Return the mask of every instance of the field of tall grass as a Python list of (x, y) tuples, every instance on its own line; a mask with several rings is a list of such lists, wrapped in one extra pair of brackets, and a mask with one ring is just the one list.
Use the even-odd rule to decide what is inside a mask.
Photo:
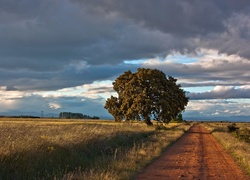
[[(243, 168), (248, 175), (250, 175), (250, 145), (249, 140), (245, 139), (242, 139), (236, 136), (235, 133), (229, 133), (228, 130), (228, 126), (232, 124), (230, 123), (204, 123), (205, 127), (209, 130), (210, 130), (212, 134), (222, 145), (232, 156), (237, 163)], [(239, 131), (241, 129), (250, 129), (250, 123), (236, 123), (236, 126), (239, 127)], [(250, 138), (249, 135), (248, 138)]]
[(24, 120), (16, 119), (1, 119), (0, 124), (0, 179), (101, 179), (130, 179), (134, 174), (161, 154), (169, 145), (177, 140), (191, 125), (173, 124), (165, 126), (160, 125), (149, 127), (142, 123), (117, 123), (109, 121), (78, 121), (80, 120), (63, 121), (46, 119), (28, 119)]

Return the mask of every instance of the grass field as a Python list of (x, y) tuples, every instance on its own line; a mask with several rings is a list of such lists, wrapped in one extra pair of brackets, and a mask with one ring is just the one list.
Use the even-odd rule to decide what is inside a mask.
[[(222, 145), (232, 156), (237, 163), (243, 168), (248, 175), (250, 175), (250, 145), (249, 141), (237, 138), (234, 133), (228, 133), (228, 128), (226, 127), (232, 123), (204, 123), (205, 127), (210, 130), (213, 135)], [(250, 123), (236, 123), (237, 127), (241, 128), (239, 129), (243, 129), (245, 128), (250, 129)], [(250, 138), (250, 136), (247, 137)]]
[(160, 126), (148, 127), (142, 123), (117, 123), (110, 121), (82, 121), (76, 120), (66, 121), (51, 119), (16, 119), (1, 119), (0, 124), (0, 179), (129, 179), (139, 170), (158, 156), (172, 143), (178, 139), (190, 126), (182, 124), (173, 124), (162, 127)]

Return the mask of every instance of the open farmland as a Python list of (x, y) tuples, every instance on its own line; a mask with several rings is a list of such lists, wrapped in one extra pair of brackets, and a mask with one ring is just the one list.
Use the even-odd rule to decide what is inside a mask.
[(173, 124), (162, 127), (160, 126), (148, 127), (142, 123), (115, 123), (111, 121), (82, 121), (76, 120), (66, 121), (62, 121), (51, 119), (43, 119), (42, 121), (37, 119), (2, 119), (0, 122), (0, 144), (0, 179), (32, 179), (36, 178), (41, 179), (62, 179), (128, 179), (136, 172), (162, 153), (163, 150), (181, 136), (190, 126), (181, 124)]

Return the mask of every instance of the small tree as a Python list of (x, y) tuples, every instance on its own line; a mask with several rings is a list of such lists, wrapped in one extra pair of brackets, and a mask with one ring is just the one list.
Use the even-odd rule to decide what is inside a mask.
[(237, 127), (236, 123), (233, 123), (227, 126), (229, 134), (230, 133), (235, 132), (240, 128), (238, 127)]
[(180, 88), (181, 86), (176, 84), (177, 80), (169, 75), (168, 79), (165, 74), (161, 71), (154, 69), (149, 69), (139, 68), (137, 72), (133, 73), (130, 71), (125, 72), (116, 79), (113, 83), (113, 88), (117, 93), (119, 97), (114, 97), (108, 98), (106, 102), (105, 107), (109, 112), (115, 119), (116, 121), (120, 121), (121, 119), (130, 120), (138, 120), (143, 119), (148, 125), (152, 125), (151, 118), (164, 122), (168, 122), (172, 119), (176, 117), (180, 112), (184, 110), (188, 102), (188, 98), (185, 96), (185, 92)]

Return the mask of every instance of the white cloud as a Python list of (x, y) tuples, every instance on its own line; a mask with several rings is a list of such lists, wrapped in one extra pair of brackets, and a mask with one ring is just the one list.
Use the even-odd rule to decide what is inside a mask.
[(53, 102), (51, 102), (50, 104), (49, 102), (49, 107), (52, 109), (60, 109), (61, 108), (61, 104)]
[(20, 91), (8, 91), (6, 86), (1, 86), (0, 89), (0, 108), (0, 112), (3, 112), (7, 110), (18, 108), (18, 102), (24, 97), (29, 95), (29, 93)]
[(112, 82), (110, 81), (97, 81), (91, 84), (85, 84), (83, 85), (70, 88), (65, 88), (54, 91), (47, 91), (35, 92), (32, 94), (37, 95), (38, 95), (44, 98), (54, 98), (73, 97), (77, 97), (93, 99), (97, 99), (100, 97), (101, 97), (105, 98), (110, 97), (111, 94), (114, 94), (113, 89)]
[(200, 118), (205, 117), (213, 120), (213, 116), (227, 117), (234, 116), (250, 116), (249, 107), (250, 109), (250, 101), (246, 99), (228, 99), (226, 100), (191, 100), (188, 105), (184, 114), (187, 117)]
[(190, 97), (190, 99), (221, 99), (238, 98), (250, 98), (250, 86), (248, 85), (244, 86), (242, 86), (235, 88), (237, 87), (231, 86), (215, 86), (213, 90), (207, 92), (197, 93), (192, 93), (192, 92), (187, 94), (188, 97)]
[[(250, 61), (237, 55), (231, 55), (221, 54), (215, 50), (209, 50), (203, 49), (196, 53), (200, 54), (194, 58), (192, 57), (194, 62), (184, 63), (177, 63), (173, 61), (169, 61), (168, 57), (165, 59), (158, 59), (160, 58), (150, 59), (142, 63), (142, 67), (156, 68), (162, 70), (165, 74), (173, 76), (177, 78), (179, 83), (184, 87), (214, 86), (240, 86), (249, 85), (250, 73)], [(190, 61), (188, 56), (186, 61)], [(183, 60), (181, 61), (185, 60), (182, 56)]]

